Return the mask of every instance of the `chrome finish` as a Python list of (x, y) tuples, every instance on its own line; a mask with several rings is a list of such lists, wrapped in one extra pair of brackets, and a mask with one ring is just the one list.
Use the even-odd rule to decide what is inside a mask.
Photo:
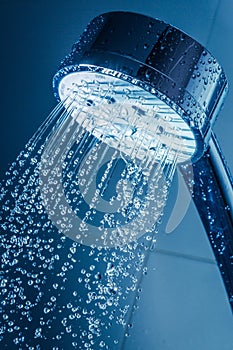
[(233, 224), (233, 180), (226, 162), (222, 153), (220, 147), (214, 134), (213, 133), (209, 143), (209, 151), (210, 159), (212, 166), (213, 171), (214, 169), (215, 176), (221, 191), (222, 197), (225, 203), (226, 207), (226, 209)]
[(53, 81), (55, 97), (59, 100), (58, 87), (61, 79), (66, 75), (72, 72), (89, 70), (103, 73), (106, 68), (105, 74), (112, 75), (111, 70), (119, 72), (121, 79), (129, 80), (134, 84), (138, 85), (161, 98), (175, 110), (179, 108), (183, 118), (194, 132), (198, 145), (196, 152), (193, 157), (193, 162), (200, 158), (209, 140), (211, 128), (216, 118), (218, 110), (221, 106), (227, 87), (226, 77), (221, 67), (213, 56), (201, 45), (196, 41), (176, 28), (159, 20), (138, 14), (126, 12), (111, 12), (99, 16), (92, 20), (78, 42), (74, 44), (71, 52), (62, 63)]
[[(220, 271), (222, 276), (232, 309), (233, 311), (233, 210), (233, 182), (225, 161), (214, 134), (212, 134), (209, 149), (204, 153), (203, 157), (194, 164), (189, 166), (182, 165), (179, 167), (193, 195), (194, 201), (206, 231), (206, 233), (212, 248)], [(190, 172), (190, 167), (192, 168)], [(193, 181), (194, 174), (194, 183)]]

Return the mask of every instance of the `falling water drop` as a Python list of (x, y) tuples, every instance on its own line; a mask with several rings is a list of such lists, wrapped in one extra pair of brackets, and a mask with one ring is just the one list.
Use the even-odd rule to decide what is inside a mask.
[[(66, 90), (63, 85), (64, 97), (10, 167), (1, 186), (1, 212), (2, 250), (1, 260), (3, 275), (0, 286), (4, 299), (1, 303), (3, 319), (0, 341), (6, 339), (10, 343), (26, 349), (29, 334), (34, 334), (31, 346), (35, 348), (46, 348), (51, 340), (56, 348), (62, 348), (65, 334), (72, 337), (71, 347), (77, 348), (77, 344), (88, 349), (95, 345), (104, 348), (112, 348), (101, 339), (109, 339), (104, 336), (113, 326), (120, 333), (120, 329), (126, 326), (133, 296), (138, 287), (139, 276), (146, 273), (145, 258), (152, 243), (156, 241), (156, 223), (161, 217), (177, 161), (187, 157), (185, 150), (194, 148), (194, 144), (185, 145), (179, 136), (179, 131), (172, 126), (182, 123), (178, 115), (156, 97), (129, 83), (113, 78), (106, 80), (96, 74), (77, 81)], [(16, 307), (17, 312), (14, 317), (14, 325), (11, 310)], [(113, 345), (120, 341), (115, 336)]]

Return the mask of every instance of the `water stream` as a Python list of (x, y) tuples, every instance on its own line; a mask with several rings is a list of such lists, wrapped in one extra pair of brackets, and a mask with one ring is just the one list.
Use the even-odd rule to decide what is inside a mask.
[[(161, 141), (168, 136), (161, 124), (151, 125), (152, 116), (141, 127), (141, 138), (131, 138), (144, 113), (137, 102), (129, 107), (126, 93), (120, 104), (115, 105), (114, 91), (108, 85), (108, 91), (101, 91), (98, 85), (98, 95), (104, 94), (107, 98), (94, 112), (89, 90), (82, 98), (82, 102), (77, 103), (77, 93), (75, 88), (67, 99), (59, 103), (9, 168), (1, 185), (0, 193), (1, 211), (1, 270), (0, 347), (12, 349), (120, 349), (122, 338), (127, 333), (128, 319), (134, 308), (133, 301), (136, 294), (140, 292), (140, 279), (146, 272), (146, 260), (156, 241), (156, 226), (161, 218), (174, 172), (179, 150), (173, 151), (173, 161), (166, 162), (173, 148), (172, 142), (167, 146)], [(155, 147), (146, 147), (142, 140), (146, 138), (151, 127), (153, 132), (161, 136)], [(101, 124), (95, 122), (97, 114), (102, 116)], [(114, 136), (109, 140), (109, 129)], [(119, 114), (126, 122), (123, 126)], [(154, 109), (154, 119), (157, 113)]]

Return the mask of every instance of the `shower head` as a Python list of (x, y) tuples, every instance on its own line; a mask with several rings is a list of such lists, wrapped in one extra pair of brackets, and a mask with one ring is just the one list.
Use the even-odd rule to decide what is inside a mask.
[(221, 67), (208, 51), (196, 41), (177, 29), (161, 21), (139, 14), (124, 12), (113, 12), (98, 16), (90, 23), (78, 42), (73, 45), (72, 52), (65, 58), (54, 78), (53, 83), (55, 96), (59, 100), (63, 100), (65, 106), (76, 120), (80, 124), (100, 140), (103, 136), (106, 143), (128, 155), (142, 159), (148, 151), (156, 162), (166, 156), (166, 162), (172, 162), (176, 156), (178, 163), (191, 159), (193, 163), (201, 157), (208, 144), (212, 127), (223, 101), (227, 88), (227, 83), (225, 75)]
[[(199, 43), (178, 29), (159, 20), (139, 14), (124, 12), (109, 12), (94, 18), (84, 31), (78, 42), (74, 44), (71, 53), (64, 59), (53, 79), (54, 96), (59, 100), (69, 118), (66, 125), (74, 125), (77, 129), (63, 142), (63, 134), (58, 132), (49, 144), (55, 144), (64, 159), (70, 147), (78, 135), (81, 146), (77, 149), (77, 164), (81, 164), (79, 170), (74, 160), (77, 180), (71, 192), (79, 191), (77, 198), (69, 197), (69, 204), (79, 199), (80, 207), (76, 212), (79, 217), (71, 216), (72, 230), (67, 225), (67, 220), (60, 220), (60, 215), (51, 215), (55, 223), (59, 216), (58, 228), (62, 222), (61, 230), (66, 229), (65, 234), (83, 244), (104, 247), (113, 247), (126, 244), (154, 230), (154, 225), (161, 216), (164, 207), (176, 164), (180, 163), (179, 168), (192, 194), (220, 269), (231, 304), (233, 300), (232, 260), (233, 252), (233, 189), (232, 180), (212, 130), (212, 128), (227, 92), (227, 80), (222, 68), (211, 54)], [(63, 203), (61, 207), (71, 212), (62, 189), (61, 175), (53, 183), (61, 183), (59, 189)], [(107, 198), (105, 190), (109, 186), (111, 191), (115, 189), (120, 193), (119, 197)], [(56, 205), (49, 196), (47, 210), (53, 212)], [(48, 150), (44, 165), (54, 155)], [(100, 145), (98, 155), (95, 147), (90, 146), (93, 139), (95, 145)], [(60, 136), (62, 148), (57, 142), (56, 135)], [(59, 166), (61, 174), (64, 167), (60, 161)], [(46, 176), (43, 183), (48, 184)]]

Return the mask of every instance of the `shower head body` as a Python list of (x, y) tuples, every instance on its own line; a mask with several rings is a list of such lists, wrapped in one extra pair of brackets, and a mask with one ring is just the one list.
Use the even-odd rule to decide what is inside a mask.
[[(121, 96), (125, 95), (127, 90), (135, 91), (134, 101), (140, 96), (150, 101), (149, 106), (144, 103), (134, 108), (142, 109), (146, 115), (155, 113), (154, 123), (140, 117), (140, 122), (154, 126), (154, 130), (158, 129), (157, 119), (160, 113), (160, 121), (164, 115), (164, 106), (167, 108), (165, 114), (172, 116), (168, 124), (165, 120), (165, 127), (169, 125), (174, 131), (175, 137), (168, 141), (169, 146), (173, 142), (172, 149), (176, 148), (176, 143), (181, 142), (183, 147), (178, 162), (183, 162), (190, 158), (195, 162), (201, 157), (209, 142), (212, 127), (227, 91), (227, 80), (221, 67), (213, 56), (199, 43), (178, 29), (159, 20), (138, 14), (126, 12), (111, 12), (99, 16), (92, 20), (78, 42), (73, 45), (72, 52), (65, 58), (53, 80), (54, 92), (58, 100), (66, 98), (74, 86), (81, 88), (81, 81), (91, 84), (95, 82), (105, 82), (106, 86), (113, 84), (117, 85), (114, 94), (122, 84)], [(147, 133), (144, 148), (155, 148), (157, 144), (152, 142), (150, 138), (158, 139), (158, 132)], [(151, 105), (161, 107), (161, 113), (152, 109)], [(110, 144), (114, 146), (113, 136), (110, 129), (106, 131), (112, 136)], [(96, 128), (96, 137), (101, 125), (97, 123)], [(134, 104), (130, 102), (130, 109)], [(133, 114), (129, 109), (128, 114)], [(130, 127), (131, 133), (134, 126)], [(180, 136), (180, 141), (176, 138)], [(162, 156), (161, 152), (158, 157)], [(159, 138), (159, 142), (163, 144)]]

